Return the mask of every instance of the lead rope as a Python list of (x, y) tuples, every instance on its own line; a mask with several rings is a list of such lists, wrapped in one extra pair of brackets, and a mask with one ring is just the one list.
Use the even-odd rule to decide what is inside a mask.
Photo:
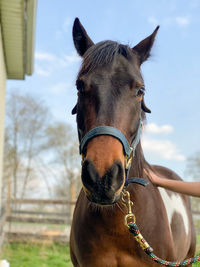
[(127, 214), (126, 214), (124, 223), (125, 223), (129, 230), (133, 235), (135, 239), (139, 244), (140, 246), (144, 251), (152, 260), (161, 265), (170, 266), (186, 266), (193, 263), (198, 262), (200, 261), (200, 255), (195, 257), (191, 258), (181, 261), (172, 262), (164, 260), (156, 256), (153, 252), (153, 250), (148, 243), (144, 238), (140, 232), (140, 231), (136, 223), (136, 219), (135, 216), (132, 211), (133, 202), (130, 199), (130, 194), (127, 190), (123, 190), (122, 195), (122, 204), (126, 206), (127, 210)]

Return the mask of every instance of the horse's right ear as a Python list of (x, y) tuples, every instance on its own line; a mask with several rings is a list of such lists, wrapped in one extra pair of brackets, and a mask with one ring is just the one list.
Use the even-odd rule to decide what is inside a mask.
[(83, 56), (86, 51), (94, 44), (92, 40), (88, 36), (86, 31), (80, 22), (78, 18), (76, 18), (74, 22), (73, 29), (73, 39), (75, 47), (77, 51), (80, 56)]

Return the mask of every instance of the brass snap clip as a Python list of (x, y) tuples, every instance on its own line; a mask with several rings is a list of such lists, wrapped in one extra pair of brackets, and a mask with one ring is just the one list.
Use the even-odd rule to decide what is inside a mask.
[(128, 191), (124, 190), (122, 192), (122, 196), (121, 201), (122, 199), (122, 203), (127, 209), (127, 213), (124, 219), (125, 226), (126, 225), (129, 229), (129, 224), (131, 223), (135, 223), (136, 221), (135, 215), (133, 214), (132, 209), (133, 203), (130, 199), (130, 193)]

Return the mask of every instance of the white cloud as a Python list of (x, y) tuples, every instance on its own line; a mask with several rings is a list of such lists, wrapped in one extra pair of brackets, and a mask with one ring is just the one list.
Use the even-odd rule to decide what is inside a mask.
[(191, 21), (190, 20), (189, 16), (178, 16), (174, 17), (168, 17), (163, 19), (163, 24), (167, 26), (170, 25), (176, 25), (183, 28), (189, 25)]
[(150, 16), (149, 18), (148, 16), (148, 23), (153, 25), (154, 26), (161, 24), (162, 25), (168, 26), (172, 26), (176, 25), (183, 28), (188, 26), (191, 22), (191, 20), (189, 16), (180, 16), (166, 17), (159, 19), (154, 16)]
[(150, 123), (146, 125), (145, 124), (144, 130), (146, 133), (155, 134), (168, 134), (172, 132), (173, 132), (173, 127), (170, 125), (166, 125), (158, 126), (158, 125), (154, 123)]
[(79, 62), (81, 60), (79, 56), (78, 56), (76, 52), (72, 52), (71, 54), (67, 55), (64, 56), (63, 63), (67, 66), (74, 63)]
[(149, 16), (151, 17), (148, 17), (148, 23), (154, 25), (152, 26), (157, 26), (159, 23), (157, 18), (153, 16)]
[(162, 140), (150, 139), (145, 137), (145, 138), (142, 139), (142, 145), (143, 147), (145, 152), (152, 153), (157, 156), (162, 158), (163, 159), (179, 161), (185, 161), (185, 156), (179, 152), (175, 144), (168, 140)]
[(35, 58), (38, 60), (50, 61), (54, 61), (56, 58), (57, 57), (53, 54), (45, 52), (36, 52), (35, 54)]
[(185, 27), (190, 24), (190, 20), (188, 16), (179, 16), (175, 17), (175, 22), (176, 22), (178, 26), (183, 27)]
[(72, 27), (73, 19), (69, 17), (66, 17), (63, 22), (57, 30), (55, 34), (55, 35), (57, 39), (62, 39), (60, 38), (65, 37), (66, 33), (70, 31), (71, 32)]
[(77, 53), (73, 51), (67, 55), (58, 56), (52, 53), (37, 51), (35, 54), (36, 62), (36, 66), (35, 71), (38, 75), (47, 77), (56, 70), (60, 68), (69, 67), (70, 65), (70, 67), (81, 60)]
[(50, 70), (44, 69), (40, 67), (37, 65), (36, 64), (35, 70), (36, 74), (39, 74), (37, 75), (48, 77), (51, 73), (51, 71)]
[(36, 52), (35, 55), (36, 60), (43, 63), (48, 63), (48, 67), (50, 63), (52, 66), (56, 66), (65, 67), (73, 64), (74, 63), (78, 62), (81, 60), (80, 58), (74, 50), (73, 52), (69, 53), (70, 54), (60, 56), (56, 56), (55, 54), (43, 52)]

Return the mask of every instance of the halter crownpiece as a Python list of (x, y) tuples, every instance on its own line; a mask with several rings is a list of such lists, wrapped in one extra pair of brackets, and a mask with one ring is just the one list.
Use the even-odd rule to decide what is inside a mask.
[(137, 133), (130, 146), (126, 138), (122, 132), (116, 128), (115, 127), (107, 126), (100, 126), (96, 127), (91, 130), (81, 139), (79, 149), (80, 154), (81, 154), (83, 158), (85, 153), (86, 147), (87, 145), (90, 140), (98, 136), (106, 135), (114, 137), (120, 141), (123, 147), (123, 151), (125, 156), (126, 163), (125, 161), (125, 171), (126, 175), (125, 186), (126, 186), (130, 183), (136, 183), (145, 186), (149, 183), (148, 182), (140, 178), (132, 178), (128, 179), (129, 172), (131, 165), (132, 160), (135, 154), (135, 151), (138, 144), (140, 140), (142, 124), (142, 120), (140, 118)]

